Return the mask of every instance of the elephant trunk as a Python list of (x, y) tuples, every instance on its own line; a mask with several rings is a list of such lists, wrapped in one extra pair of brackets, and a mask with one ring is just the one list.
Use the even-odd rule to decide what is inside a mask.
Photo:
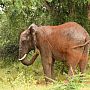
[(22, 61), (20, 62), (23, 64), (27, 66), (28, 66), (34, 63), (35, 59), (38, 57), (39, 53), (35, 53), (31, 59), (30, 61), (26, 59), (27, 55), (28, 54), (24, 54), (24, 56), (18, 60)]

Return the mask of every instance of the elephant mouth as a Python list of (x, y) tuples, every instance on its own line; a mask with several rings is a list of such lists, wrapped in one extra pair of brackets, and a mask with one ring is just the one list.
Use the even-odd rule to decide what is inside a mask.
[(18, 59), (20, 61), (24, 60), (26, 58), (27, 54), (24, 54), (22, 58)]

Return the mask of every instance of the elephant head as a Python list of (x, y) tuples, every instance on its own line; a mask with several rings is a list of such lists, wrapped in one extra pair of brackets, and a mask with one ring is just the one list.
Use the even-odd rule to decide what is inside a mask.
[(36, 45), (36, 35), (35, 35), (38, 27), (34, 24), (33, 24), (29, 26), (29, 28), (22, 32), (20, 36), (19, 47), (19, 59), (23, 64), (28, 66), (32, 64), (35, 60), (39, 54), (37, 52), (30, 61), (28, 59), (27, 61), (27, 57), (26, 59), (28, 53), (32, 50), (35, 50), (37, 46)]

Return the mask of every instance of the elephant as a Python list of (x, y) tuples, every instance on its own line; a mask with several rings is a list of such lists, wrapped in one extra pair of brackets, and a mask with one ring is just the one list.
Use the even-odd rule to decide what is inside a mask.
[[(88, 32), (79, 24), (75, 22), (67, 22), (65, 23), (60, 25), (54, 26), (38, 26), (34, 24), (32, 24), (25, 30), (20, 34), (19, 49), (19, 59), (24, 65), (28, 66), (32, 64), (38, 56), (40, 52), (41, 60), (45, 77), (45, 81), (47, 82), (51, 82), (50, 78), (53, 79), (54, 65), (55, 60), (61, 60), (65, 62), (68, 67), (68, 75), (72, 75), (71, 76), (75, 74), (75, 70), (78, 64), (81, 73), (84, 73), (86, 66), (88, 62), (88, 58), (90, 42), (90, 38)], [(36, 52), (39, 51), (39, 53), (35, 53), (35, 54), (31, 60), (27, 60), (27, 54), (32, 50), (36, 50)]]

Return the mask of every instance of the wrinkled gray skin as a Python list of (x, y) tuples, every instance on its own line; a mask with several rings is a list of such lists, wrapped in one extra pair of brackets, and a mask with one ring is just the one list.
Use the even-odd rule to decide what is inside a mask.
[[(88, 58), (89, 42), (89, 36), (85, 29), (81, 26), (78, 24), (74, 22), (70, 22), (57, 26), (42, 26), (38, 27), (37, 25), (33, 24), (26, 30), (22, 32), (20, 36), (19, 47), (19, 58), (21, 58), (26, 54), (27, 54), (36, 47), (40, 52), (42, 64), (45, 76), (49, 78), (53, 78), (53, 69), (54, 63), (56, 59), (60, 60), (60, 58), (64, 61), (65, 61), (68, 66), (69, 70), (68, 73), (69, 75), (73, 75), (75, 70), (76, 66), (79, 65), (80, 71), (83, 73), (85, 69), (87, 64)], [(21, 61), (23, 64), (28, 66), (32, 64), (32, 60), (30, 61), (27, 60), (25, 56)], [(50, 81), (49, 79), (45, 78), (46, 82)], [(33, 62), (34, 62), (36, 58), (34, 58)], [(38, 55), (34, 56), (37, 57), (37, 56)]]

